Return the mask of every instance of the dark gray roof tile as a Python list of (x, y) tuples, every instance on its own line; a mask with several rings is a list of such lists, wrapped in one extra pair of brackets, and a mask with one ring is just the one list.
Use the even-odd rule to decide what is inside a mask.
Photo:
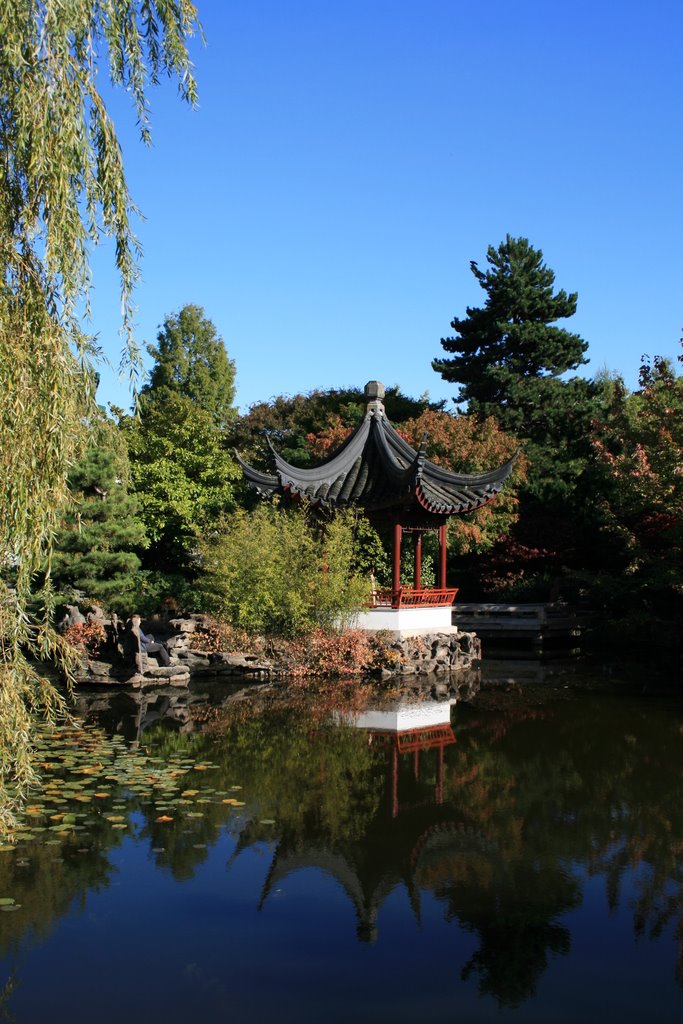
[(254, 469), (237, 456), (247, 482), (263, 496), (284, 492), (294, 496), (304, 496), (329, 508), (355, 504), (370, 512), (382, 509), (419, 505), (440, 516), (473, 510), (488, 502), (499, 492), (512, 470), (516, 455), (498, 468), (479, 474), (456, 474), (427, 460), (425, 441), (416, 452), (388, 421), (381, 402), (370, 402), (363, 421), (338, 450), (317, 466), (305, 469), (290, 465), (273, 450), (276, 475), (266, 474)]

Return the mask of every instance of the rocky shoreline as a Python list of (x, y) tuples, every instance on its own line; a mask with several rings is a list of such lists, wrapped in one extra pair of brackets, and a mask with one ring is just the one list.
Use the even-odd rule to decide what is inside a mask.
[[(210, 621), (207, 616), (193, 615), (188, 617), (171, 619), (163, 627), (163, 639), (171, 658), (169, 666), (159, 665), (155, 657), (144, 653), (136, 656), (134, 666), (112, 651), (105, 657), (86, 657), (77, 678), (78, 685), (97, 686), (122, 686), (145, 690), (163, 686), (186, 687), (194, 677), (210, 677), (235, 683), (241, 680), (259, 682), (276, 681), (292, 673), (291, 658), (270, 643), (267, 655), (250, 651), (215, 651), (210, 640)], [(410, 676), (443, 675), (471, 668), (481, 660), (481, 642), (474, 633), (453, 631), (401, 638), (390, 633), (376, 634), (372, 637), (373, 659), (372, 667), (362, 674), (385, 680)], [(155, 635), (161, 636), (158, 623), (154, 623)]]

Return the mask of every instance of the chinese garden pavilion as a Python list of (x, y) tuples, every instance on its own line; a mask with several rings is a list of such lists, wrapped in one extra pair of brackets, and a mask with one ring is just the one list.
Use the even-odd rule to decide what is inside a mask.
[[(383, 403), (384, 385), (372, 380), (366, 386), (367, 411), (361, 423), (332, 455), (313, 468), (298, 468), (288, 463), (271, 448), (275, 472), (271, 474), (254, 469), (237, 456), (248, 483), (264, 498), (278, 494), (290, 501), (307, 501), (328, 513), (353, 506), (361, 508), (378, 531), (390, 531), (392, 539), (392, 590), (375, 591), (372, 608), (358, 618), (359, 628), (422, 632), (451, 628), (451, 606), (458, 590), (446, 587), (447, 521), (451, 516), (472, 511), (493, 500), (511, 472), (516, 456), (489, 472), (459, 475), (426, 459), (426, 438), (416, 452), (388, 421)], [(437, 588), (421, 587), (422, 537), (427, 531), (438, 532), (439, 548)], [(407, 533), (413, 537), (413, 587), (401, 586), (401, 560), (403, 540)]]

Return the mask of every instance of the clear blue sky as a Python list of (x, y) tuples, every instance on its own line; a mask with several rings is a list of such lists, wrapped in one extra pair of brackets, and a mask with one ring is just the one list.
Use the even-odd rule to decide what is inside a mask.
[[(642, 353), (677, 356), (683, 318), (681, 299), (683, 252), (681, 109), (683, 4), (678, 0), (573, 0), (487, 0), (197, 0), (208, 45), (193, 47), (201, 106), (194, 112), (182, 106), (170, 81), (151, 93), (154, 147), (139, 144), (132, 111), (122, 93), (110, 102), (125, 152), (129, 186), (146, 219), (136, 227), (143, 245), (142, 280), (137, 292), (139, 339), (151, 343), (164, 316), (190, 302), (203, 306), (237, 365), (237, 401), (243, 411), (255, 401), (320, 387), (361, 386), (374, 377), (412, 394), (451, 399), (456, 390), (430, 368), (453, 317), (486, 298), (468, 268), (508, 234), (525, 236), (542, 251), (559, 287), (579, 293), (578, 314), (565, 324), (589, 341), (589, 376), (604, 367), (621, 371), (633, 388)], [(110, 249), (96, 251), (92, 329), (115, 367), (119, 363), (119, 302)], [(127, 385), (104, 369), (99, 399), (128, 407)]]

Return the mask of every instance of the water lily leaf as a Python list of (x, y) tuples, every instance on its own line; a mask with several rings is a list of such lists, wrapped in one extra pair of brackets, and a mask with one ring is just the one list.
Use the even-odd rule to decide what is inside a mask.
[(127, 824), (123, 823), (124, 824), (118, 823), (112, 824), (112, 828), (122, 830), (122, 829), (126, 829), (128, 827)]
[(274, 825), (275, 823), (275, 819), (265, 818), (261, 819), (259, 823), (263, 825)]
[(161, 815), (155, 819), (157, 823), (158, 822), (169, 822), (174, 820), (175, 819), (171, 816), (165, 815)]

